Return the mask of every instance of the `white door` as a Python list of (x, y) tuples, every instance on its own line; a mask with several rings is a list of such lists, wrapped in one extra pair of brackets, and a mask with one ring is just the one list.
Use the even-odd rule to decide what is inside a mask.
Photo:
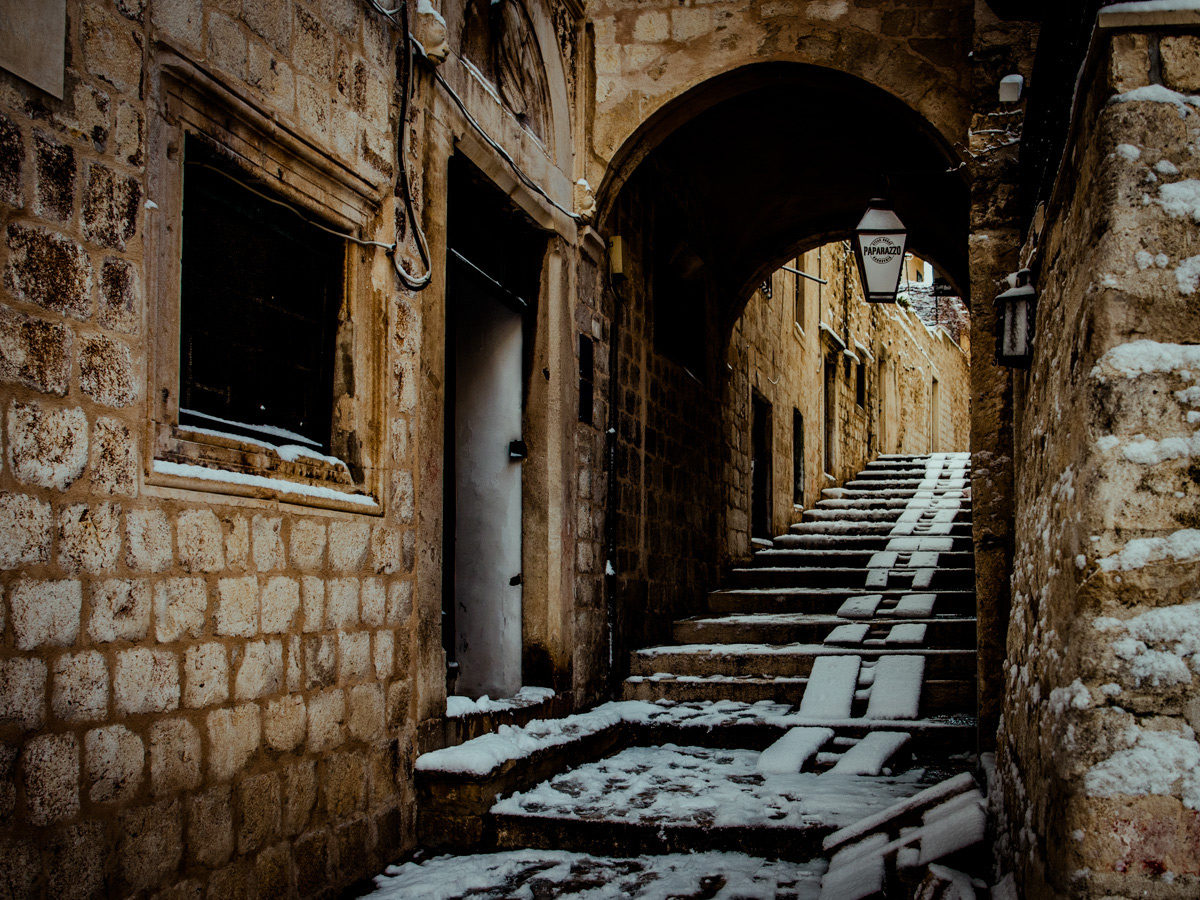
[(510, 443), (521, 439), (522, 411), (522, 317), (466, 278), (458, 278), (452, 307), (455, 320), (455, 478), (456, 500), (454, 564), (455, 648), (459, 669), (455, 693), (468, 696), (510, 697), (521, 687), (521, 604), (522, 495), (520, 462), (510, 457)]

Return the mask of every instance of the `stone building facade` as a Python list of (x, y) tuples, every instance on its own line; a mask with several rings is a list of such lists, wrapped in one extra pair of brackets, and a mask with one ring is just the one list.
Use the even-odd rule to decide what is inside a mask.
[[(449, 0), (408, 9), (419, 48), (410, 72), (400, 16), (366, 0), (60, 0), (65, 36), (55, 84), (0, 71), (0, 589), (0, 840), (10, 894), (311, 895), (346, 888), (414, 844), (413, 755), (447, 741), (446, 691), (470, 657), (445, 621), (453, 596), (460, 446), (454, 412), (464, 407), (465, 299), (488, 295), (511, 314), (514, 429), (497, 450), (516, 465), (517, 571), (502, 571), (521, 604), (508, 665), (569, 710), (603, 698), (632, 646), (660, 639), (748, 549), (752, 492), (741, 489), (755, 382), (744, 341), (761, 328), (745, 304), (780, 265), (849, 234), (883, 178), (909, 228), (913, 248), (970, 300), (970, 402), (982, 747), (997, 744), (998, 863), (1031, 896), (1187, 893), (1197, 878), (1191, 652), (1162, 629), (1189, 616), (1197, 554), (1191, 541), (1192, 197), (1196, 13), (1174, 10), (1102, 15), (1081, 82), (1056, 193), (1039, 195), (1030, 162), (1056, 168), (1061, 143), (1021, 143), (1038, 95), (1072, 94), (1076, 72), (1055, 73), (1063, 21), (1095, 22), (1097, 4), (1035, 5), (1012, 0), (504, 0)], [(277, 343), (257, 369), (237, 329), (188, 292), (222, 278), (221, 252), (322, 295), (320, 375), (289, 437), (216, 412), (251, 375), (317, 378)], [(996, 366), (993, 296), (1018, 266), (1031, 266), (1040, 295), (1036, 356), (1028, 375)], [(350, 237), (268, 266), (246, 248), (295, 236), (304, 219)], [(916, 332), (909, 312), (875, 312), (874, 336)], [(1023, 75), (1032, 99), (1002, 103), (996, 87), (1009, 74)], [(272, 224), (220, 245), (229, 214)], [(187, 335), (197, 313), (212, 368), (201, 371)], [(908, 450), (921, 434), (907, 424), (876, 439)], [(1149, 759), (1172, 777), (1130, 778), (1128, 763)], [(927, 353), (948, 372), (957, 349), (942, 338)], [(211, 298), (253, 289), (241, 268)], [(962, 421), (946, 416), (941, 441), (961, 443)], [(854, 315), (829, 324), (850, 349)], [(216, 212), (194, 214), (199, 183)], [(866, 123), (904, 139), (871, 142)], [(316, 282), (296, 272), (328, 260)], [(217, 254), (196, 270), (194, 247)]]
[[(969, 447), (970, 358), (944, 328), (933, 328), (910, 306), (868, 303), (863, 298), (851, 249), (841, 242), (810, 250), (776, 272), (753, 295), (733, 328), (725, 363), (730, 372), (724, 404), (729, 458), (727, 539), (736, 556), (748, 556), (756, 500), (752, 461), (761, 456), (770, 462), (765, 494), (770, 498), (761, 517), (769, 526), (763, 534), (780, 535), (821, 497), (822, 489), (846, 482), (878, 455), (950, 452)], [(754, 416), (765, 416), (770, 437), (763, 447), (755, 447)], [(829, 282), (824, 285), (796, 273), (804, 272)]]

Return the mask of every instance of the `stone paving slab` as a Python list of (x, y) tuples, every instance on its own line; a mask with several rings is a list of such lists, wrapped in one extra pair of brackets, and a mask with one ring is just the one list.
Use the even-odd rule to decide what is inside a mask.
[(537, 900), (554, 897), (574, 897), (583, 900), (661, 900), (671, 897), (701, 897), (713, 900), (816, 900), (825, 862), (799, 863), (761, 859), (738, 853), (715, 852), (619, 858), (543, 850), (522, 850), (508, 852), (437, 857), (390, 867), (376, 879), (376, 890), (367, 895), (373, 900)]

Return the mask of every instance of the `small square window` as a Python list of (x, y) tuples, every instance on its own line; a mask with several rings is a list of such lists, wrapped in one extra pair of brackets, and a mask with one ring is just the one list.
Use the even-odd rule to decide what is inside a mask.
[(272, 198), (264, 186), (250, 184), (246, 175), (223, 162), (202, 140), (189, 135), (185, 151), (180, 300), (179, 424), (219, 430), (279, 444), (296, 444), (330, 452), (334, 354), (339, 310), (343, 300), (345, 243)]

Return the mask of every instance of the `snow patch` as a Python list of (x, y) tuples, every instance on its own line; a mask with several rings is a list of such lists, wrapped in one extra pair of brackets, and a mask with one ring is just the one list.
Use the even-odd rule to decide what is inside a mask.
[(1200, 809), (1200, 753), (1200, 747), (1192, 736), (1185, 733), (1147, 730), (1133, 724), (1136, 735), (1133, 745), (1117, 752), (1094, 766), (1085, 774), (1085, 789), (1090, 796), (1105, 797), (1151, 795), (1179, 796), (1190, 809)]
[(1183, 260), (1175, 269), (1175, 273), (1178, 290), (1184, 295), (1192, 295), (1200, 285), (1200, 254)]
[(1131, 162), (1136, 161), (1141, 158), (1141, 150), (1137, 146), (1126, 143), (1117, 144), (1116, 152), (1119, 156)]
[[(1200, 559), (1200, 530), (1190, 529), (1181, 529), (1167, 537), (1149, 538), (1140, 538), (1131, 540), (1116, 554), (1100, 559), (1099, 564), (1102, 571), (1128, 571), (1140, 568), (1151, 562), (1165, 560), (1180, 561)], [(1170, 607), (1175, 610), (1184, 607)]]
[[(1167, 88), (1161, 85), (1154, 84), (1138, 88), (1116, 95), (1109, 100), (1109, 104), (1117, 104), (1129, 102), (1154, 102), (1165, 103), (1175, 106), (1181, 118), (1185, 118), (1190, 112), (1193, 107), (1200, 107), (1200, 97), (1185, 95)], [(1107, 7), (1107, 9), (1120, 9), (1124, 11), (1137, 4), (1124, 4), (1119, 7)]]

